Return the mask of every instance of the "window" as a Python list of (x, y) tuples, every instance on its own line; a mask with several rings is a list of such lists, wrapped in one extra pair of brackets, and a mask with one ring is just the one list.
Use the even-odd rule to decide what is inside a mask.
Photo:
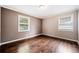
[(30, 21), (29, 17), (24, 16), (20, 15), (18, 15), (18, 32), (22, 32), (29, 31), (30, 27)]
[(73, 19), (72, 15), (68, 16), (63, 16), (59, 18), (58, 25), (58, 29), (61, 31), (72, 31), (73, 29)]

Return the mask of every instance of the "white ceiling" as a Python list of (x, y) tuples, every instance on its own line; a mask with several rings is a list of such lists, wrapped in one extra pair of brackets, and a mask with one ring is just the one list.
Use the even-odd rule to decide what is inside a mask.
[(4, 5), (1, 7), (3, 7), (14, 10), (20, 12), (30, 15), (35, 17), (42, 18), (43, 18), (56, 15), (63, 13), (70, 12), (76, 10), (78, 10), (79, 9), (79, 5), (47, 5), (46, 8), (39, 8), (39, 5)]

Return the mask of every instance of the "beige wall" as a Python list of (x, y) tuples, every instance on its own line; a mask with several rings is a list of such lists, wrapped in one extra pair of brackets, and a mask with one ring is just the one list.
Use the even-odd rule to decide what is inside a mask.
[(0, 43), (1, 41), (1, 6), (0, 8)]
[(2, 42), (4, 42), (14, 40), (21, 38), (32, 36), (36, 35), (41, 33), (41, 20), (37, 18), (34, 17), (28, 16), (30, 17), (30, 23), (31, 21), (30, 26), (30, 31), (28, 32), (18, 32), (18, 15), (23, 15), (27, 16), (29, 15), (27, 15), (20, 13), (10, 10), (3, 8), (2, 7), (1, 13), (2, 11), (1, 15), (2, 13)]
[[(1, 16), (2, 14), (1, 19), (2, 19), (1, 23), (2, 21), (1, 27), (2, 25), (1, 29), (2, 31), (1, 35), (2, 33), (2, 42), (4, 42), (14, 40), (21, 38), (22, 38), (35, 35), (40, 34), (41, 34), (41, 32), (48, 35), (56, 37), (67, 38), (68, 39), (75, 40), (79, 39), (77, 37), (79, 33), (78, 31), (77, 31), (79, 27), (77, 27), (79, 23), (77, 25), (77, 12), (69, 13), (65, 14), (61, 14), (64, 15), (69, 15), (74, 14), (74, 19), (73, 28), (73, 32), (62, 31), (58, 31), (58, 17), (61, 16), (61, 15), (59, 15), (51, 17), (44, 19), (41, 21), (42, 20), (34, 17), (28, 16), (30, 17), (31, 24), (30, 29), (30, 31), (28, 32), (18, 32), (18, 26), (17, 28), (18, 24), (18, 20), (16, 19), (18, 19), (18, 15), (22, 15), (29, 16), (27, 15), (17, 12), (3, 8), (2, 8), (1, 12), (2, 12)], [(42, 26), (42, 30), (41, 28)], [(79, 15), (78, 16), (79, 18)]]
[(73, 14), (74, 15), (73, 19), (74, 17), (73, 23), (73, 32), (65, 31), (58, 31), (58, 17), (62, 15), (59, 15), (51, 17), (44, 19), (42, 24), (43, 24), (42, 28), (43, 32), (43, 34), (49, 35), (50, 36), (57, 37), (65, 39), (74, 40), (78, 40), (77, 36), (78, 36), (77, 32), (78, 33), (77, 29), (78, 27), (77, 28), (78, 23), (77, 25), (77, 19), (75, 17), (77, 17), (77, 13), (76, 12), (72, 12), (72, 13), (61, 14), (63, 15), (67, 16), (65, 15), (69, 15)]
[(74, 15), (75, 19), (74, 17), (74, 34), (73, 32), (74, 36), (74, 41), (75, 39), (78, 40), (78, 11), (76, 11)]
[(78, 43), (79, 41), (79, 10), (78, 12)]

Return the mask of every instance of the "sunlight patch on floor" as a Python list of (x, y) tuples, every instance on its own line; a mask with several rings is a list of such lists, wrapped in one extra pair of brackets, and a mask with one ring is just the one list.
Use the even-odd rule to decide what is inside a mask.
[(17, 52), (20, 53), (29, 53), (30, 51), (30, 46), (28, 45), (23, 45), (19, 46), (19, 47)]
[(56, 52), (59, 53), (75, 53), (76, 52), (75, 48), (71, 47), (68, 45), (66, 45), (60, 44), (57, 49)]

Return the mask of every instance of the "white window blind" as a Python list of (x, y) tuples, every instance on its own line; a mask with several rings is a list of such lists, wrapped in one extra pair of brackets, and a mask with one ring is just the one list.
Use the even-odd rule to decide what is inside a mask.
[(30, 27), (30, 21), (29, 17), (24, 16), (20, 15), (18, 15), (18, 32), (22, 32), (29, 31)]
[(58, 25), (58, 29), (61, 31), (72, 31), (73, 29), (73, 17), (71, 16), (64, 16), (66, 17), (63, 16), (59, 18)]

